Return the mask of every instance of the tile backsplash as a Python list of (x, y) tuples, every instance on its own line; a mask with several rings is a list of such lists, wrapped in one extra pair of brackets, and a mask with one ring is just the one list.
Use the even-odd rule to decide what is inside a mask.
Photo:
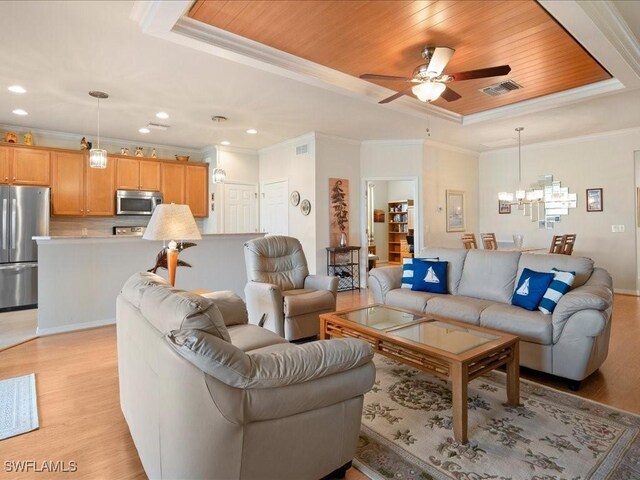
[[(80, 236), (85, 235), (90, 236), (106, 236), (113, 235), (113, 226), (146, 226), (151, 218), (150, 216), (116, 216), (112, 217), (50, 217), (49, 236)], [(201, 231), (203, 227), (203, 219), (195, 219)]]

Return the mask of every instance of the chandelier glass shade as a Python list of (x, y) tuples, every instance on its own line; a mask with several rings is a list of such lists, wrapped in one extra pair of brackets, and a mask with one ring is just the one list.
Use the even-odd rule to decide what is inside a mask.
[(419, 84), (413, 87), (412, 90), (413, 94), (421, 101), (426, 102), (430, 102), (436, 100), (443, 93), (447, 86), (444, 83), (431, 81), (427, 81)]
[(100, 149), (100, 99), (106, 99), (110, 96), (104, 92), (96, 91), (90, 91), (89, 95), (97, 99), (98, 105), (97, 137), (97, 148), (90, 149), (89, 154), (89, 164), (90, 168), (105, 169), (107, 168), (107, 151), (104, 149)]
[(519, 205), (534, 203), (542, 201), (544, 197), (544, 191), (540, 189), (532, 189), (526, 190), (522, 188), (521, 169), (521, 133), (524, 129), (522, 126), (515, 129), (518, 133), (518, 189), (514, 192), (503, 191), (498, 193), (498, 198), (500, 202)]

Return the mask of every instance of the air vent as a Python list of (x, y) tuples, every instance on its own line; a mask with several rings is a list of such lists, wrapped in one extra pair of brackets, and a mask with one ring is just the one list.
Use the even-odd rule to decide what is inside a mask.
[(309, 145), (305, 144), (296, 147), (296, 155), (300, 155), (308, 153), (308, 146)]
[(506, 94), (506, 93), (523, 88), (523, 87), (512, 80), (508, 80), (503, 82), (502, 82), (480, 89), (480, 91), (487, 95), (494, 97)]

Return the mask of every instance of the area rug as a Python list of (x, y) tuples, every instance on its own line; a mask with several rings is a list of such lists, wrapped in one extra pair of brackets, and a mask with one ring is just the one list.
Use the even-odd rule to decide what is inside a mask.
[(513, 407), (506, 405), (505, 374), (494, 372), (470, 382), (468, 406), (469, 443), (464, 445), (454, 441), (452, 432), (451, 393), (448, 383), (376, 354), (377, 375), (374, 387), (365, 397), (361, 432), (355, 465), (372, 479), (422, 480), (441, 479), (470, 480), (593, 480), (600, 479), (623, 480), (640, 479), (640, 416), (612, 408), (530, 382), (521, 381), (521, 406)]
[(39, 425), (35, 380), (35, 374), (31, 374), (0, 381), (0, 440), (8, 438), (37, 429)]

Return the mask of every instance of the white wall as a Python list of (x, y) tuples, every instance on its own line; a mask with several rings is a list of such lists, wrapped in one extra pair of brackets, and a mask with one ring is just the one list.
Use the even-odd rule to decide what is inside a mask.
[[(636, 285), (635, 192), (634, 151), (640, 150), (640, 136), (636, 130), (617, 132), (586, 138), (579, 138), (522, 147), (522, 170), (523, 186), (536, 182), (539, 175), (551, 174), (572, 192), (577, 193), (577, 208), (570, 211), (553, 230), (539, 229), (515, 208), (510, 215), (498, 215), (497, 192), (507, 190), (513, 190), (517, 187), (518, 169), (517, 149), (509, 149), (487, 152), (480, 155), (480, 231), (496, 233), (498, 240), (510, 240), (513, 233), (524, 233), (526, 245), (548, 248), (553, 234), (576, 233), (577, 238), (573, 254), (591, 257), (596, 265), (607, 269), (613, 277), (615, 288), (619, 291), (636, 292)], [(603, 212), (586, 213), (585, 198), (587, 188), (603, 188)], [(625, 233), (611, 233), (611, 225), (625, 225)]]
[(456, 232), (446, 233), (446, 190), (460, 190), (465, 192), (465, 215), (466, 231), (473, 232), (478, 232), (478, 185), (479, 177), (478, 154), (427, 142), (424, 151), (424, 178), (423, 183), (425, 204), (423, 225), (425, 245), (438, 246), (461, 247), (461, 233)]
[[(364, 210), (367, 203), (362, 202), (360, 175), (360, 146), (358, 142), (316, 134), (316, 194), (315, 198), (316, 208), (316, 257), (317, 273), (326, 274), (326, 247), (330, 246), (330, 217), (331, 213), (329, 197), (329, 178), (340, 178), (349, 180), (349, 245), (354, 246), (367, 245), (362, 243), (362, 237), (360, 233), (360, 217), (361, 205)], [(366, 248), (360, 250), (362, 264), (365, 258), (366, 253)]]
[[(307, 259), (310, 272), (316, 274), (316, 219), (318, 206), (316, 200), (315, 161), (315, 135), (308, 134), (258, 151), (259, 159), (259, 178), (260, 184), (283, 180), (288, 180), (289, 193), (296, 190), (300, 193), (301, 199), (309, 199), (311, 203), (311, 213), (307, 216), (302, 215), (299, 205), (295, 207), (288, 203), (288, 213), (289, 235), (300, 240)], [(307, 145), (307, 153), (296, 156), (296, 146)]]
[(379, 262), (388, 262), (388, 223), (389, 218), (388, 205), (388, 181), (375, 181), (374, 194), (374, 209), (379, 209), (385, 211), (385, 221), (382, 223), (374, 223), (374, 240), (376, 247), (376, 253), (379, 258)]
[(406, 180), (394, 180), (388, 182), (388, 186), (387, 197), (388, 201), (411, 199), (413, 200), (414, 195), (414, 182)]

